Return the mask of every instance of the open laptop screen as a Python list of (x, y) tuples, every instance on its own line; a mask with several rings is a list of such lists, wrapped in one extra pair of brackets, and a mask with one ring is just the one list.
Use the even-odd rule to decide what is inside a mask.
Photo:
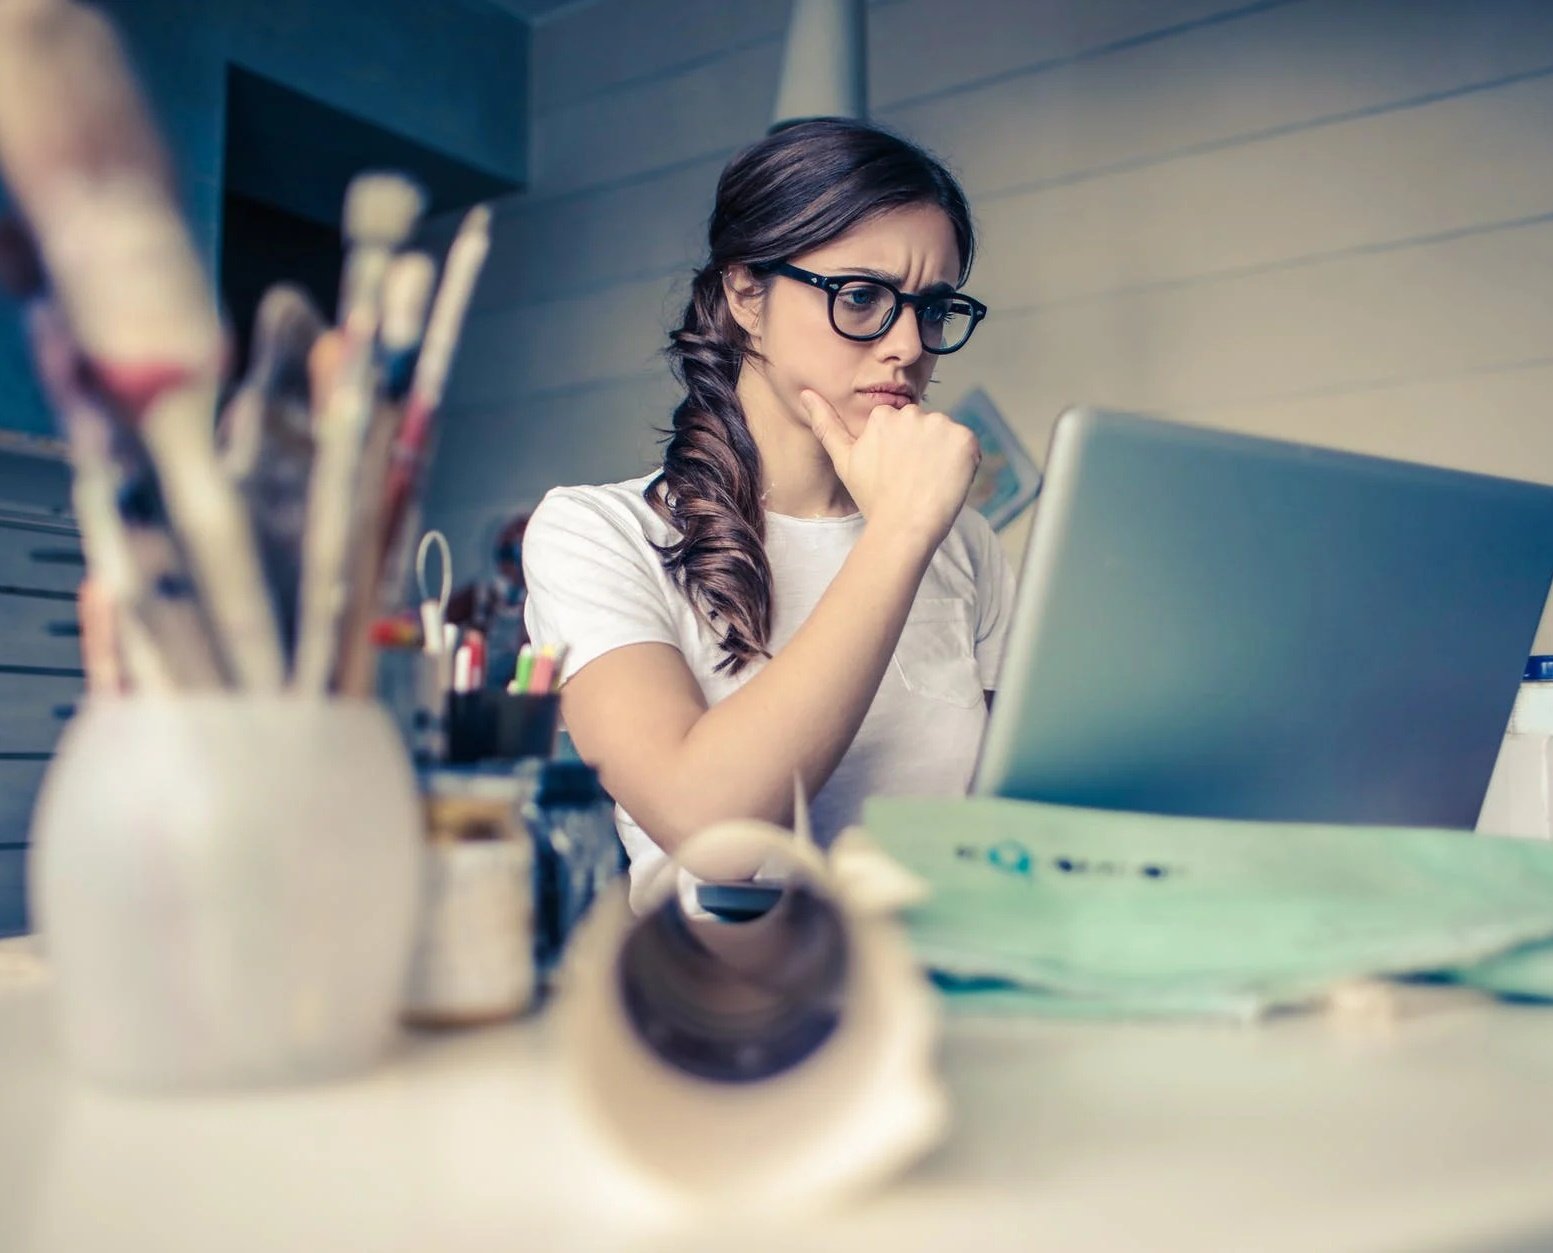
[(1053, 436), (1039, 512), (1025, 555), (1009, 642), (972, 790), (986, 794), (1137, 811), (1279, 820), (1471, 827), (1475, 822), (1553, 576), (1553, 488), (1081, 408), (1064, 413)]

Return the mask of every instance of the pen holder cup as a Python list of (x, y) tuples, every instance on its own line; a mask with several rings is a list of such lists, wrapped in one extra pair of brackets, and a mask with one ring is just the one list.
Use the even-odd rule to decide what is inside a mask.
[(559, 714), (559, 696), (555, 693), (515, 695), (496, 690), (481, 690), (467, 693), (455, 693), (450, 697), (448, 713), (448, 760), (457, 764), (491, 759), (512, 760), (529, 757), (548, 757), (553, 753)]
[(372, 703), (239, 694), (90, 699), (66, 731), (45, 782), (35, 817), (30, 884), (46, 957), (54, 970), (61, 1042), (73, 1067), (89, 1078), (118, 1087), (168, 1090), (307, 1082), (365, 1069), (393, 1039), (416, 919), (420, 822), (414, 780), (400, 740), (384, 710)]

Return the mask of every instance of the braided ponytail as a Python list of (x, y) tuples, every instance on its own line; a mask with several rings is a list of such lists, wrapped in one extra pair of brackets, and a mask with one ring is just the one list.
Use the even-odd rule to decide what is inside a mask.
[(687, 395), (675, 410), (662, 470), (646, 490), (649, 503), (682, 537), (678, 543), (659, 548), (665, 569), (715, 624), (722, 624), (725, 656), (716, 669), (736, 673), (757, 657), (764, 655), (771, 624), (771, 576), (764, 546), (760, 456), (735, 391), (748, 339), (728, 310), (720, 271), (709, 265), (696, 273), (682, 325), (671, 334), (667, 356)]

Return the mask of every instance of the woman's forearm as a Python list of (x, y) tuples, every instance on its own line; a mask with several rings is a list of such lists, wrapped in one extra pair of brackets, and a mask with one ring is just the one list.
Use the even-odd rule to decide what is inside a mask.
[(840, 762), (867, 713), (892, 656), (934, 546), (924, 538), (869, 524), (805, 623), (763, 669), (735, 693), (705, 711), (673, 751), (655, 814), (632, 814), (658, 843), (668, 849), (710, 822), (729, 817), (758, 817), (784, 823), (791, 820), (794, 773), (800, 775), (809, 796), (820, 789)]

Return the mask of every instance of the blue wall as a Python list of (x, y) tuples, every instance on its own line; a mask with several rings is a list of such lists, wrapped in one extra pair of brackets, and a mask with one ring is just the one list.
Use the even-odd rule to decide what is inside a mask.
[[(213, 272), (219, 247), (227, 67), (239, 66), (495, 175), (522, 183), (526, 175), (528, 28), (521, 20), (477, 0), (360, 0), (332, 4), (314, 0), (105, 0), (101, 6), (119, 25), (175, 156), (191, 226)], [(37, 397), (10, 305), (0, 306), (0, 427), (48, 434), (52, 424)]]

